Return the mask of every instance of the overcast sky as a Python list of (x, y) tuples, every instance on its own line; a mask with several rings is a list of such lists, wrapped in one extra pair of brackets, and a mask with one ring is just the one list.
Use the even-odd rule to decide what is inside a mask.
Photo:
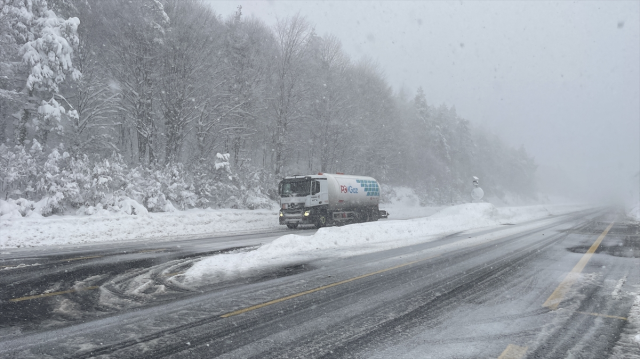
[(230, 16), (240, 4), (246, 16), (257, 16), (269, 25), (298, 12), (311, 22), (319, 35), (334, 34), (342, 41), (344, 49), (354, 61), (367, 56), (377, 62), (396, 91), (402, 88), (412, 96), (419, 86), (423, 86), (428, 103), (454, 105), (459, 115), (500, 135), (513, 146), (524, 145), (542, 166), (566, 169), (579, 186), (600, 193), (615, 193), (618, 198), (630, 197), (629, 190), (639, 192), (640, 178), (631, 179), (640, 169), (640, 2), (608, 1), (559, 2), (487, 1), (475, 2), (397, 1), (208, 1), (209, 3), (222, 17)]

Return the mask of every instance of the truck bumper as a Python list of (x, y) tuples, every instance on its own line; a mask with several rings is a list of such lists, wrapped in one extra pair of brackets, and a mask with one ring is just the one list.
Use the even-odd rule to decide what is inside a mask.
[(304, 216), (304, 211), (300, 211), (302, 212), (290, 213), (284, 212), (280, 212), (279, 221), (279, 225), (294, 224), (314, 224), (311, 220), (310, 216)]

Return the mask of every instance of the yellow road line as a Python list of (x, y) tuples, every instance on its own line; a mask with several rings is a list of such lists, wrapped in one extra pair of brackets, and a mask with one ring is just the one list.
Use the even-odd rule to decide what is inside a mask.
[(241, 314), (274, 304), (282, 302), (316, 292), (333, 287), (354, 281), (385, 272), (403, 267), (437, 257), (440, 255), (436, 255), (430, 257), (406, 263), (374, 272), (355, 277), (345, 280), (326, 285), (302, 292), (277, 299), (256, 305), (221, 315), (222, 318), (225, 318)]
[(586, 265), (595, 252), (596, 250), (615, 222), (612, 222), (597, 239), (572, 270), (558, 286), (547, 300), (544, 302), (543, 307), (547, 307), (552, 310), (556, 309), (570, 288), (575, 282)]
[(576, 313), (577, 313), (594, 316), (609, 318), (616, 319), (625, 320), (623, 321), (629, 320), (625, 317), (623, 317), (607, 315), (596, 313), (584, 312), (576, 311)]
[(76, 292), (78, 291), (91, 290), (99, 288), (99, 286), (89, 286), (91, 287), (86, 287), (79, 290), (73, 289), (68, 290), (64, 291), (47, 293), (31, 296), (27, 296), (19, 298), (17, 298), (9, 300), (11, 302), (16, 302), (28, 300), (36, 299), (53, 296), (65, 294)]
[(95, 258), (99, 258), (103, 256), (86, 256), (84, 257), (80, 257), (65, 259), (58, 261), (61, 262), (74, 261), (79, 260)]
[(166, 248), (162, 248), (160, 249), (154, 249), (138, 251), (137, 253), (145, 253), (156, 252), (168, 250)]
[(523, 347), (511, 344), (510, 343), (507, 347), (498, 358), (499, 359), (518, 359), (523, 358), (527, 351), (528, 347)]

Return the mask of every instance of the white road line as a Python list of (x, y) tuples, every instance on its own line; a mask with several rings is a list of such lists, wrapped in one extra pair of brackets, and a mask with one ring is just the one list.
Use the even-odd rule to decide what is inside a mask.
[(626, 274), (623, 278), (618, 281), (614, 289), (611, 294), (612, 296), (615, 300), (619, 299), (620, 294), (622, 287), (625, 283), (627, 278)]

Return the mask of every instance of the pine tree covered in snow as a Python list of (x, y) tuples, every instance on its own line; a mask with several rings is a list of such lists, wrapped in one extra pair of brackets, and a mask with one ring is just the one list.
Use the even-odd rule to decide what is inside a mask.
[[(29, 102), (33, 105), (23, 110), (21, 126), (31, 125), (35, 130), (40, 142), (46, 144), (49, 133), (53, 131), (61, 133), (63, 129), (61, 122), (65, 114), (72, 118), (78, 115), (73, 109), (66, 109), (56, 98), (59, 94), (59, 86), (69, 74), (74, 80), (80, 78), (81, 74), (73, 65), (72, 60), (73, 52), (78, 43), (77, 30), (79, 23), (79, 18), (62, 19), (49, 9), (45, 0), (32, 0), (14, 3), (15, 8), (20, 3), (20, 9), (21, 17), (15, 25), (16, 33), (20, 40), (24, 41), (20, 48), (23, 63), (27, 68), (26, 91), (29, 95)], [(24, 137), (22, 137), (20, 143), (24, 143)], [(21, 128), (22, 136), (25, 130)]]

